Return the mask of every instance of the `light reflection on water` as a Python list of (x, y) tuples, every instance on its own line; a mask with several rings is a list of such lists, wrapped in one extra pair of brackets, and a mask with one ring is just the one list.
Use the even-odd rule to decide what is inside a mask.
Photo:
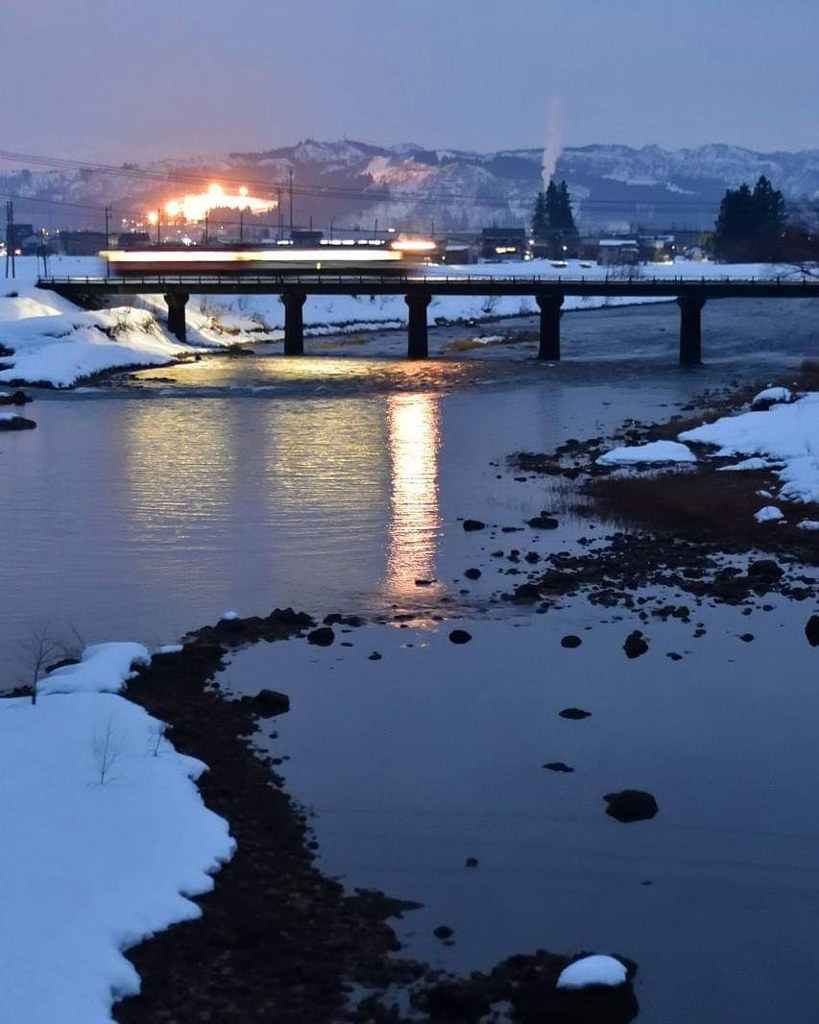
[(387, 418), (392, 472), (386, 590), (388, 597), (407, 599), (414, 593), (416, 580), (433, 580), (436, 575), (436, 549), (441, 527), (441, 519), (438, 501), (438, 450), (440, 445), (438, 400), (428, 394), (390, 396), (387, 401)]

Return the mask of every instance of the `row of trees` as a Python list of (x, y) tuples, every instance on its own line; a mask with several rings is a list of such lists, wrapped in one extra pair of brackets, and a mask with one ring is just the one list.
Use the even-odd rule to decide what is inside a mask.
[(819, 259), (819, 232), (802, 217), (789, 215), (782, 192), (776, 189), (763, 174), (752, 189), (744, 183), (734, 190), (727, 190), (721, 203), (714, 236), (714, 253), (718, 259), (734, 262), (764, 262), (773, 261), (795, 263), (811, 262)]
[[(753, 189), (744, 183), (736, 189), (727, 190), (721, 202), (713, 242), (714, 254), (718, 259), (731, 262), (759, 262), (776, 261), (800, 263), (819, 260), (819, 230), (803, 216), (789, 216), (782, 192), (775, 189), (767, 177), (761, 175)], [(576, 252), (578, 237), (566, 182), (551, 182), (545, 192), (538, 192), (532, 218), (532, 235), (536, 250), (552, 259)]]

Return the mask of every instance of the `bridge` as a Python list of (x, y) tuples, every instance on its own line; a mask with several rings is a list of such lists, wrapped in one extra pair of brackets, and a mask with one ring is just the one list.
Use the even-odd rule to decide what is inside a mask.
[(686, 365), (701, 363), (701, 311), (709, 298), (819, 298), (819, 280), (802, 278), (742, 279), (707, 277), (574, 278), (417, 274), (381, 275), (311, 272), (276, 274), (129, 275), (122, 277), (42, 277), (37, 287), (52, 290), (81, 305), (104, 304), (119, 295), (163, 294), (168, 308), (168, 328), (181, 343), (186, 341), (185, 308), (190, 295), (280, 294), (285, 309), (284, 354), (296, 356), (304, 353), (303, 307), (308, 295), (403, 295), (408, 309), (408, 359), (422, 359), (428, 356), (427, 308), (433, 296), (510, 296), (534, 297), (540, 312), (538, 359), (558, 362), (561, 354), (560, 322), (565, 296), (595, 296), (631, 298), (664, 298), (676, 300), (680, 311), (679, 362)]

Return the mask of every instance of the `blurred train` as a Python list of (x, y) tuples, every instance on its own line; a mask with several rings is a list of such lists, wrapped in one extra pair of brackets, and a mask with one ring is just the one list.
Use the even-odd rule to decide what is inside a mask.
[(112, 250), (101, 252), (100, 256), (106, 260), (110, 277), (171, 275), (194, 276), (218, 274), (241, 275), (280, 275), (328, 272), (332, 274), (367, 275), (404, 274), (435, 260), (438, 248), (435, 242), (423, 239), (399, 239), (387, 242), (367, 240), (322, 241), (310, 246), (299, 246), (289, 242), (266, 245), (202, 246), (158, 246), (154, 248)]

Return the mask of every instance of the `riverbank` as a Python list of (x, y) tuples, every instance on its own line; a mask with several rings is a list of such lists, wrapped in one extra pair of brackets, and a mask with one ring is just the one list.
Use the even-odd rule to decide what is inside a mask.
[[(17, 278), (11, 280), (0, 302), (0, 385), (69, 388), (95, 380), (105, 371), (142, 366), (170, 366), (210, 349), (217, 351), (255, 344), (277, 344), (283, 341), (284, 315), (279, 296), (193, 296), (187, 307), (188, 343), (180, 344), (167, 328), (167, 307), (159, 296), (139, 296), (110, 308), (83, 311), (55, 293), (35, 287), (40, 267), (37, 257), (19, 257)], [(338, 355), (354, 345), (360, 355), (375, 355), (368, 336), (406, 324), (407, 308), (402, 296), (338, 296), (309, 296), (304, 311), (306, 336), (315, 338), (317, 351), (323, 336), (345, 335), (346, 340), (333, 342)], [(605, 266), (581, 267), (575, 260), (556, 268), (547, 260), (427, 268), (428, 275), (541, 277), (557, 281), (562, 275), (601, 279), (612, 273), (697, 279), (710, 273), (729, 278), (793, 276), (794, 268), (760, 264), (718, 265), (681, 260), (674, 263), (615, 269)], [(430, 326), (491, 324), (502, 318), (538, 315), (534, 297), (435, 297), (431, 300), (427, 315)], [(50, 260), (50, 272), (56, 276), (104, 276), (105, 264), (96, 257), (55, 257)], [(566, 297), (564, 311), (619, 307), (635, 300)], [(493, 346), (493, 335), (476, 331), (449, 351), (460, 354)], [(406, 343), (383, 344), (383, 337), (377, 354), (399, 356)], [(642, 303), (657, 302), (647, 297)]]

